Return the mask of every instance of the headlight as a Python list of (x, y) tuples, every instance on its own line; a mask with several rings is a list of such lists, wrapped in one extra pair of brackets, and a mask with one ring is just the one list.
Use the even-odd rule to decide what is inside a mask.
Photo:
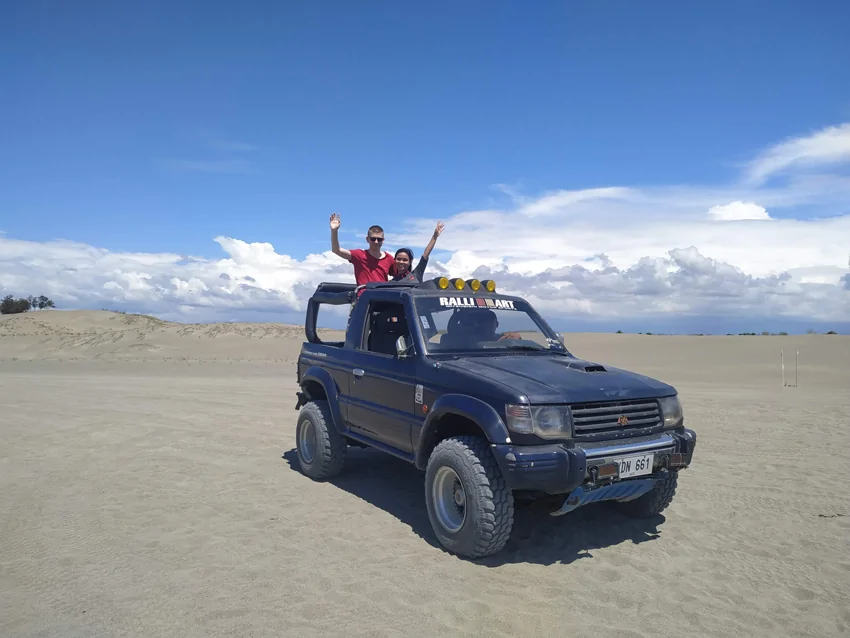
[(572, 429), (571, 416), (569, 409), (565, 406), (546, 406), (506, 405), (507, 427), (515, 433), (534, 434), (543, 438), (567, 438), (571, 436)]
[(677, 395), (674, 396), (661, 398), (659, 401), (663, 419), (663, 424), (665, 428), (674, 428), (683, 425), (683, 410)]

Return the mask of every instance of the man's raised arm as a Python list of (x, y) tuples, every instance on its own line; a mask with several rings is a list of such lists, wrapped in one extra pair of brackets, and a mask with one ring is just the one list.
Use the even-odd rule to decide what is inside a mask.
[(338, 230), (340, 226), (340, 218), (337, 213), (333, 213), (330, 218), (331, 240), (332, 252), (348, 261), (351, 261), (351, 254), (349, 250), (340, 247), (338, 237)]

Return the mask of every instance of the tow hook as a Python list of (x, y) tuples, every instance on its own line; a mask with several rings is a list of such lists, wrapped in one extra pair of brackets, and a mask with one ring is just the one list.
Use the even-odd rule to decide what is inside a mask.
[(305, 393), (301, 392), (297, 392), (296, 394), (298, 398), (296, 405), (294, 409), (297, 410), (307, 403), (308, 403), (308, 399)]

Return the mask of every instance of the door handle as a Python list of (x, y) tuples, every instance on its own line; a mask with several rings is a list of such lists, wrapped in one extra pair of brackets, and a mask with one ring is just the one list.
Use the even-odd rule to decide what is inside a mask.
[(356, 378), (362, 378), (366, 372), (362, 369), (356, 368), (352, 370), (353, 374)]

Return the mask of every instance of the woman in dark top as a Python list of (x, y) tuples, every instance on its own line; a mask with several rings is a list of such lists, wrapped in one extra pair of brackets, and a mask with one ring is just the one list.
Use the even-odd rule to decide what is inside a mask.
[(431, 239), (425, 249), (420, 259), (415, 268), (411, 269), (413, 258), (413, 252), (407, 248), (401, 248), (396, 251), (395, 256), (395, 261), (390, 272), (391, 279), (394, 281), (415, 281), (422, 282), (424, 274), (430, 254), (436, 243), (437, 239), (441, 233), (444, 227), (443, 223), (439, 222), (436, 227)]

